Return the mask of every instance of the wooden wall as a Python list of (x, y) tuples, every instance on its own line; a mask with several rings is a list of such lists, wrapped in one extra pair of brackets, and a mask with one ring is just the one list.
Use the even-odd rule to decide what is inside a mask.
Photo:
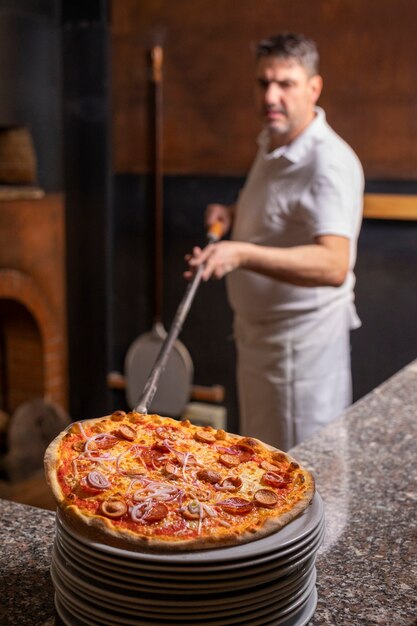
[(149, 79), (145, 53), (155, 41), (162, 41), (165, 50), (164, 89), (165, 172), (177, 174), (245, 174), (253, 156), (255, 138), (259, 129), (252, 103), (253, 67), (251, 44), (264, 36), (283, 30), (297, 30), (310, 36), (319, 43), (325, 87), (320, 103), (326, 110), (330, 123), (355, 149), (364, 164), (366, 178), (408, 180), (417, 178), (417, 84), (416, 75), (417, 41), (416, 33), (417, 3), (409, 0), (256, 0), (112, 0), (112, 48), (113, 148), (114, 170), (118, 173), (147, 172), (149, 154), (147, 129), (150, 113), (147, 106)]
[[(251, 45), (264, 36), (284, 30), (298, 30), (317, 40), (321, 53), (324, 90), (320, 101), (332, 126), (354, 147), (364, 166), (367, 186), (365, 216), (379, 219), (365, 219), (359, 243), (356, 300), (363, 327), (352, 335), (354, 399), (364, 395), (415, 357), (417, 350), (415, 320), (417, 315), (416, 254), (415, 243), (417, 223), (417, 40), (416, 36), (417, 2), (410, 0), (195, 0), (111, 0), (111, 59), (113, 194), (113, 297), (111, 351), (113, 369), (123, 371), (126, 351), (137, 336), (151, 328), (154, 272), (151, 253), (153, 204), (150, 171), (149, 127), (152, 118), (149, 103), (150, 72), (146, 54), (155, 43), (163, 43), (165, 53), (164, 76), (164, 324), (169, 327), (184, 291), (184, 255), (195, 245), (204, 243), (203, 216), (206, 203), (234, 201), (256, 150), (255, 140), (260, 128), (253, 109), (253, 60)], [(231, 339), (232, 315), (225, 296), (223, 281), (210, 281), (200, 289), (180, 337), (193, 358), (196, 385), (224, 384), (229, 430), (238, 431), (238, 413), (234, 383), (235, 357)], [(123, 406), (123, 393), (114, 391), (114, 409)]]

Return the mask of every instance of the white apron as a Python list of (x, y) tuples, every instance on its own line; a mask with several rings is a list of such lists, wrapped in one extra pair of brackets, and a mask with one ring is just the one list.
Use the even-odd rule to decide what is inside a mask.
[(237, 350), (237, 375), (241, 434), (256, 437), (280, 449), (286, 450), (309, 437), (316, 431), (337, 417), (351, 402), (350, 336), (349, 329), (360, 324), (351, 304), (338, 301), (320, 310), (289, 316), (274, 321), (248, 322), (240, 317), (235, 316), (235, 335)]

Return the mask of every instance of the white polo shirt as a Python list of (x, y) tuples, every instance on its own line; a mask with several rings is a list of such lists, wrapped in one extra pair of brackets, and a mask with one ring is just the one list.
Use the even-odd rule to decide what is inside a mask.
[(339, 287), (304, 287), (296, 286), (243, 269), (236, 270), (227, 276), (227, 287), (230, 304), (235, 312), (244, 319), (257, 321), (278, 319), (283, 315), (314, 310), (339, 299), (353, 301), (353, 289), (355, 281), (353, 270), (356, 258), (356, 246), (362, 218), (364, 181), (363, 171), (359, 160), (351, 148), (329, 127), (322, 108), (316, 107), (316, 116), (304, 132), (289, 145), (267, 153), (268, 139), (267, 131), (263, 130), (258, 139), (259, 150), (245, 184), (239, 195), (231, 239), (274, 247), (288, 247), (311, 244), (318, 235), (332, 234), (347, 237), (350, 241), (350, 270), (344, 284)]

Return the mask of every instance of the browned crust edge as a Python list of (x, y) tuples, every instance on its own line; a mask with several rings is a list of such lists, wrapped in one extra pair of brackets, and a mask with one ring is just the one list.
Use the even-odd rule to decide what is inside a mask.
[(45, 475), (47, 482), (51, 489), (54, 497), (58, 505), (60, 506), (65, 502), (65, 497), (58, 481), (57, 475), (58, 461), (59, 463), (58, 453), (60, 444), (63, 439), (72, 425), (57, 436), (49, 445), (45, 452), (44, 459), (44, 463)]
[[(75, 424), (71, 424), (50, 443), (45, 453), (44, 461), (46, 478), (59, 507), (69, 528), (88, 540), (131, 551), (167, 553), (212, 549), (235, 546), (255, 541), (277, 532), (304, 512), (311, 503), (315, 493), (315, 483), (313, 475), (305, 468), (301, 466), (304, 476), (309, 482), (302, 497), (291, 509), (275, 518), (267, 518), (262, 527), (234, 534), (227, 537), (213, 537), (195, 538), (178, 541), (161, 540), (156, 537), (145, 538), (136, 536), (130, 529), (117, 529), (108, 518), (97, 516), (89, 516), (80, 511), (75, 505), (67, 503), (58, 481), (57, 475), (58, 451), (62, 440)], [(92, 425), (111, 417), (110, 415), (83, 421), (83, 425)], [(259, 440), (255, 439), (261, 446), (271, 451), (281, 451)], [(226, 433), (230, 437), (240, 442), (245, 437), (231, 433)], [(299, 463), (293, 457), (284, 452), (287, 459), (291, 462)], [(178, 423), (170, 418), (163, 418), (171, 421)]]

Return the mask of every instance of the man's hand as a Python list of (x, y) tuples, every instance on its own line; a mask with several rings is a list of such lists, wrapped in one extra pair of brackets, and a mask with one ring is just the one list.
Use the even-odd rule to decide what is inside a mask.
[(348, 238), (332, 235), (324, 235), (316, 238), (314, 244), (285, 248), (265, 247), (251, 243), (234, 241), (223, 241), (209, 245), (203, 249), (195, 247), (191, 255), (185, 256), (190, 269), (183, 275), (188, 279), (192, 276), (199, 265), (204, 264), (205, 268), (202, 277), (205, 281), (211, 278), (221, 279), (227, 274), (239, 268), (251, 271), (291, 284), (310, 287), (321, 286), (330, 286), (337, 287), (341, 286), (346, 278), (349, 267), (350, 246)]
[(189, 266), (189, 270), (184, 273), (185, 278), (190, 279), (198, 266), (204, 263), (205, 267), (202, 276), (202, 280), (206, 281), (212, 278), (220, 279), (240, 266), (242, 256), (242, 252), (246, 245), (245, 243), (241, 242), (222, 241), (214, 244), (210, 244), (203, 249), (195, 247), (191, 255), (187, 255), (185, 258)]

